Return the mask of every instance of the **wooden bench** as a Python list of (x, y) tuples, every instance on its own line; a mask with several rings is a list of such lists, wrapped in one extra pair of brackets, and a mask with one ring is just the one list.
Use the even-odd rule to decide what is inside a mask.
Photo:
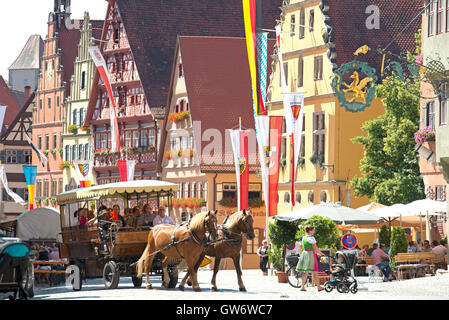
[(433, 275), (435, 274), (435, 264), (441, 260), (439, 256), (432, 252), (418, 252), (414, 253), (398, 253), (395, 257), (396, 269), (398, 273), (398, 278), (403, 280), (404, 272), (408, 274), (409, 278), (413, 278), (429, 272)]
[(356, 273), (359, 275), (361, 274), (365, 274), (365, 271), (361, 272), (357, 272), (361, 269), (364, 270), (366, 270), (366, 267), (370, 266), (375, 265), (374, 260), (371, 256), (367, 256), (365, 257), (358, 257), (360, 258), (357, 258), (365, 261), (365, 263), (357, 263), (355, 266), (355, 267), (357, 271)]
[[(53, 260), (47, 261), (39, 260), (36, 260), (32, 261), (35, 266), (43, 265), (47, 265), (50, 266), (50, 270), (42, 269), (34, 269), (34, 273), (37, 274), (65, 274), (66, 272), (66, 267), (69, 263), (68, 261), (64, 260)], [(63, 266), (64, 270), (56, 270), (52, 269), (56, 266)], [(50, 285), (51, 287), (51, 277), (49, 277)]]

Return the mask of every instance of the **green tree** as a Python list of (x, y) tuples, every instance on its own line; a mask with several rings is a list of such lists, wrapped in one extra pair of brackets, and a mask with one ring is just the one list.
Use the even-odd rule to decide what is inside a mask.
[[(280, 271), (285, 271), (285, 262), (286, 246), (290, 246), (294, 244), (297, 229), (297, 225), (293, 223), (282, 221), (275, 220), (274, 222), (269, 224), (269, 237), (271, 242), (274, 246), (273, 251), (275, 253), (281, 251), (281, 263), (282, 263)], [(279, 265), (277, 261), (271, 260), (274, 266)], [(275, 254), (274, 259), (278, 259), (278, 255)]]
[(376, 87), (376, 95), (381, 98), (385, 107), (385, 113), (377, 118), (364, 123), (362, 129), (368, 135), (355, 137), (351, 140), (364, 146), (365, 153), (360, 163), (361, 176), (355, 176), (351, 182), (351, 186), (356, 196), (367, 196), (377, 202), (386, 205), (391, 205), (395, 203), (408, 203), (415, 200), (424, 198), (424, 185), (420, 175), (417, 155), (414, 149), (415, 145), (414, 134), (419, 128), (420, 83), (417, 77), (404, 78), (393, 75), (384, 79), (382, 83)]
[(315, 228), (315, 232), (314, 236), (317, 242), (317, 246), (323, 249), (328, 248), (337, 249), (341, 248), (341, 238), (340, 234), (336, 228), (336, 225), (331, 219), (315, 215), (300, 224), (299, 229), (296, 234), (296, 239), (301, 239), (305, 234), (304, 226), (310, 225)]
[(382, 226), (379, 233), (379, 243), (384, 244), (388, 247), (390, 246), (390, 231), (388, 227), (389, 226), (383, 225)]
[(393, 268), (395, 265), (394, 256), (398, 254), (399, 253), (406, 253), (407, 251), (408, 246), (405, 232), (403, 228), (401, 227), (394, 227), (392, 228), (391, 239), (391, 244), (389, 252), (390, 262), (390, 264)]

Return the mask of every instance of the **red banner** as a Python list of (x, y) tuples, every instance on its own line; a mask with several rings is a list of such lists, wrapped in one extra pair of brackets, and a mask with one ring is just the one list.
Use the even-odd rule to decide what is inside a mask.
[(269, 144), (269, 209), (269, 216), (273, 216), (277, 215), (278, 195), (279, 176), (279, 172), (281, 144), (283, 117), (281, 116), (270, 116)]

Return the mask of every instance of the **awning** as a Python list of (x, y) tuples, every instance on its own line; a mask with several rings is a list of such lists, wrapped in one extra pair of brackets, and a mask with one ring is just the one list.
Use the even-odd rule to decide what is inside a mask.
[(80, 201), (93, 200), (103, 198), (123, 197), (127, 194), (142, 193), (169, 193), (179, 191), (179, 186), (180, 185), (159, 180), (137, 180), (131, 181), (113, 183), (101, 185), (85, 188), (81, 188), (65, 192), (60, 194), (56, 197), (59, 205)]

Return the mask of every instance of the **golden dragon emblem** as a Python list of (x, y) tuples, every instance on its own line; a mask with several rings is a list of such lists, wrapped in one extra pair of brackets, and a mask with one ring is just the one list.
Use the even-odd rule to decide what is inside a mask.
[(342, 92), (348, 93), (352, 93), (353, 95), (352, 97), (347, 99), (347, 101), (351, 103), (358, 99), (362, 99), (366, 105), (366, 97), (368, 90), (368, 84), (373, 81), (373, 78), (369, 77), (367, 77), (361, 80), (357, 71), (354, 71), (352, 76), (349, 78), (354, 79), (352, 83), (348, 85), (347, 83), (343, 82), (343, 85), (347, 88), (342, 90), (344, 91)]

